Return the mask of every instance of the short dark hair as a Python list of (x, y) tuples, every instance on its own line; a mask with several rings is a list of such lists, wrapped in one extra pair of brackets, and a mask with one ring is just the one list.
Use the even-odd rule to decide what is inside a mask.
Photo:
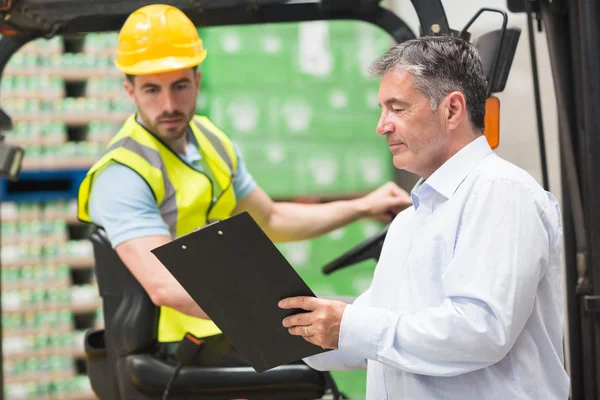
[(388, 72), (397, 68), (402, 68), (413, 74), (416, 79), (416, 87), (429, 101), (433, 110), (437, 110), (440, 102), (448, 94), (454, 91), (459, 91), (464, 95), (471, 122), (475, 129), (483, 131), (484, 127), (485, 106), (487, 98), (487, 81), (480, 56), (475, 47), (463, 39), (449, 35), (441, 36), (427, 36), (409, 40), (394, 46), (372, 64), (369, 70), (369, 75), (381, 77)]
[[(125, 74), (125, 76), (128, 81), (133, 84), (134, 83), (134, 79), (136, 75)], [(193, 73), (196, 74), (198, 69), (198, 66), (193, 66), (195, 67), (191, 67)]]

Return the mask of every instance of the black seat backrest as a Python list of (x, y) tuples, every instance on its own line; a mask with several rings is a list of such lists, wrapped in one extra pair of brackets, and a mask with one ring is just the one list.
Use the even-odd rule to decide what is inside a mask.
[(106, 346), (109, 353), (115, 352), (117, 357), (136, 353), (145, 353), (153, 350), (157, 343), (157, 335), (158, 319), (160, 310), (152, 302), (144, 289), (127, 268), (111, 245), (105, 231), (101, 228), (96, 227), (90, 236), (93, 247), (95, 262), (95, 269), (99, 291), (103, 301)]

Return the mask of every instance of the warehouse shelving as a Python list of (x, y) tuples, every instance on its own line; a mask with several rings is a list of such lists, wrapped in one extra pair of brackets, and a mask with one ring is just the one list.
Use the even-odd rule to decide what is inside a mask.
[(110, 115), (103, 115), (101, 112), (81, 110), (78, 115), (74, 115), (67, 111), (60, 111), (56, 113), (48, 111), (48, 115), (44, 115), (44, 113), (33, 115), (26, 112), (17, 112), (13, 113), (13, 116), (16, 121), (33, 122), (48, 122), (57, 121), (66, 123), (67, 125), (78, 126), (86, 126), (92, 121), (100, 119), (109, 122), (124, 122), (125, 118), (131, 114), (129, 113), (118, 113)]
[(87, 239), (88, 227), (77, 220), (75, 200), (79, 184), (102, 150), (103, 144), (96, 141), (87, 142), (88, 126), (108, 123), (112, 126), (122, 123), (129, 114), (118, 97), (87, 96), (86, 83), (91, 76), (116, 76), (105, 57), (91, 57), (81, 52), (82, 39), (55, 38), (49, 42), (38, 40), (26, 46), (12, 59), (4, 73), (0, 100), (13, 119), (14, 131), (7, 134), (7, 141), (23, 146), (26, 153), (19, 182), (1, 180), (0, 186), (2, 233), (2, 303), (5, 392), (7, 399), (58, 399), (85, 400), (94, 398), (85, 372), (83, 336), (88, 328), (102, 326), (102, 312), (93, 271), (94, 263), (91, 244)]
[(32, 69), (18, 69), (16, 66), (11, 68), (7, 68), (4, 75), (9, 77), (13, 76), (28, 77), (44, 76), (55, 77), (74, 82), (81, 81), (85, 81), (90, 78), (91, 75), (98, 77), (111, 77), (118, 78), (122, 77), (117, 69), (116, 71), (111, 69), (104, 71), (99, 71), (92, 69), (80, 68), (44, 67)]

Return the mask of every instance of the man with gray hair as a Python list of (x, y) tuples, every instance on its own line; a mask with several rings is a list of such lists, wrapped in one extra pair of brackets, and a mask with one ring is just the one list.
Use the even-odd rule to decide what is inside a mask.
[(295, 297), (282, 300), (278, 306), (286, 309), (299, 308), (308, 311), (285, 318), (282, 322), (292, 335), (301, 335), (309, 342), (333, 350), (304, 359), (310, 366), (322, 370), (367, 368), (367, 399), (530, 400), (568, 399), (569, 379), (563, 367), (562, 225), (559, 206), (554, 196), (546, 191), (526, 172), (495, 155), (483, 134), (487, 83), (478, 52), (467, 42), (452, 36), (418, 38), (395, 46), (373, 64), (371, 72), (380, 78), (379, 101), (383, 110), (376, 131), (387, 140), (396, 167), (418, 174), (421, 178), (412, 191), (413, 205), (398, 215), (390, 226), (371, 286), (353, 304), (306, 297)]

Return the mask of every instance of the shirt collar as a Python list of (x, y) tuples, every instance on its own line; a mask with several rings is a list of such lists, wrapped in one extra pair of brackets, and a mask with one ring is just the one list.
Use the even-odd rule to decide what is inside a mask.
[(417, 194), (422, 185), (427, 185), (447, 199), (449, 199), (455, 192), (474, 167), (492, 152), (485, 136), (483, 134), (460, 150), (440, 167), (426, 180), (419, 179), (412, 192)]

